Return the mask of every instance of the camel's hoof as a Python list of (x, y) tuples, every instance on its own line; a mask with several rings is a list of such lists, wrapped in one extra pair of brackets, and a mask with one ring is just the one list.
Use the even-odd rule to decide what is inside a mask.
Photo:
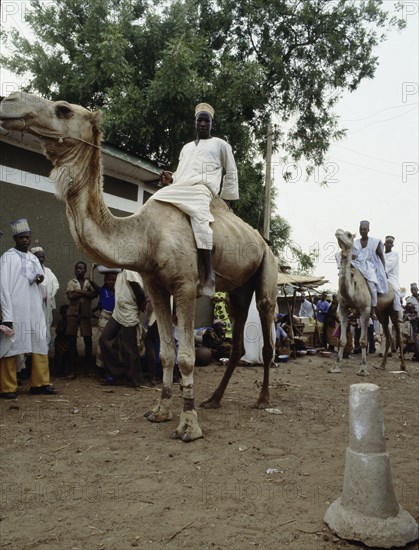
[(271, 405), (269, 401), (270, 400), (258, 400), (253, 406), (252, 404), (252, 408), (256, 409), (263, 410), (270, 407)]
[(202, 408), (209, 409), (216, 409), (221, 407), (220, 402), (216, 400), (213, 398), (209, 398), (201, 403), (199, 406)]
[(373, 369), (374, 368), (378, 370), (385, 370), (385, 366), (384, 366), (380, 364), (381, 365), (373, 365)]
[(332, 368), (328, 370), (328, 373), (338, 374), (341, 373), (341, 368), (337, 366), (336, 366), (332, 367)]
[(363, 368), (360, 368), (357, 372), (356, 374), (359, 376), (367, 376), (369, 375), (369, 371)]
[(198, 423), (197, 414), (195, 410), (192, 411), (182, 412), (180, 416), (180, 421), (178, 426), (174, 432), (170, 435), (174, 439), (180, 439), (184, 442), (190, 442), (203, 437), (201, 428)]
[(145, 413), (144, 417), (151, 422), (163, 422), (172, 420), (173, 414), (168, 406), (164, 406), (160, 401), (152, 410)]

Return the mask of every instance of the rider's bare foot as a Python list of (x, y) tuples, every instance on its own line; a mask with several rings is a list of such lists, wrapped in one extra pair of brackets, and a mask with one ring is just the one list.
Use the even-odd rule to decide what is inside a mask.
[(371, 319), (376, 320), (378, 320), (378, 318), (376, 314), (375, 306), (373, 306), (371, 307), (371, 311), (370, 315)]

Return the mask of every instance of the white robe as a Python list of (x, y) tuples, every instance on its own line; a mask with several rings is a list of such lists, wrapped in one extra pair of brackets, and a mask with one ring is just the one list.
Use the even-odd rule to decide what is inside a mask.
[(59, 288), (59, 284), (57, 279), (51, 270), (47, 267), (43, 266), (44, 276), (44, 281), (38, 286), (40, 286), (43, 299), (43, 309), (46, 321), (47, 337), (47, 343), (50, 344), (51, 338), (50, 328), (53, 320), (53, 315), (52, 311), (56, 308), (55, 296)]
[(385, 270), (388, 277), (388, 281), (391, 285), (394, 291), (394, 297), (393, 306), (395, 311), (402, 311), (400, 296), (399, 271), (399, 257), (398, 253), (394, 251), (389, 251), (391, 252), (385, 253)]
[(304, 300), (301, 304), (299, 311), (299, 316), (302, 317), (313, 318), (316, 310), (315, 306), (309, 301), (305, 299)]
[(10, 338), (0, 334), (0, 357), (9, 357), (27, 353), (48, 354), (48, 347), (46, 337), (46, 324), (42, 304), (42, 293), (35, 281), (36, 275), (43, 275), (43, 270), (37, 257), (30, 252), (24, 253), (12, 247), (0, 257), (0, 300), (3, 322), (13, 322), (14, 336)]
[(368, 282), (376, 287), (376, 291), (383, 294), (387, 293), (388, 288), (387, 283), (387, 279), (383, 264), (376, 253), (377, 247), (379, 247), (383, 251), (384, 249), (382, 241), (376, 238), (370, 237), (369, 236), (367, 246), (363, 249), (361, 244), (360, 239), (356, 239), (353, 246), (353, 255), (356, 258), (352, 260), (352, 265), (359, 270)]
[[(210, 204), (213, 197), (219, 193), (222, 180), (223, 188), (220, 197), (226, 200), (235, 200), (239, 199), (237, 170), (231, 146), (220, 138), (212, 137), (212, 138), (186, 144), (181, 151), (178, 168), (173, 175), (173, 183), (161, 189), (152, 195), (151, 199), (171, 203), (190, 216), (192, 228), (195, 238), (197, 248), (211, 250), (213, 245), (212, 231), (209, 225), (214, 219), (210, 212)], [(224, 179), (222, 175), (224, 169), (225, 173)]]
[[(247, 318), (244, 330), (244, 344), (245, 354), (240, 360), (244, 362), (254, 364), (263, 364), (263, 336), (261, 323), (259, 313), (256, 306), (256, 298), (254, 293), (250, 304)], [(275, 343), (276, 337), (276, 332), (274, 323), (272, 323), (272, 342)], [(274, 349), (273, 351), (272, 361), (274, 357)]]

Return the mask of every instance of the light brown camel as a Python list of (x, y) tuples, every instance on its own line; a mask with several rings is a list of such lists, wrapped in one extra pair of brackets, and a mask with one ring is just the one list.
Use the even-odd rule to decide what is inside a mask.
[[(199, 291), (201, 267), (198, 263), (196, 246), (188, 217), (171, 204), (150, 200), (133, 215), (123, 218), (114, 217), (103, 202), (100, 144), (100, 114), (63, 101), (52, 102), (33, 95), (16, 92), (4, 99), (1, 105), (0, 118), (3, 128), (30, 133), (41, 138), (45, 154), (54, 166), (50, 177), (56, 182), (57, 195), (66, 202), (66, 211), (71, 233), (78, 247), (95, 261), (110, 266), (117, 266), (138, 271), (143, 277), (156, 315), (161, 342), (161, 357), (163, 368), (163, 388), (157, 405), (145, 415), (152, 422), (172, 420), (172, 388), (175, 353), (169, 295), (173, 295), (178, 319), (179, 336), (178, 363), (182, 378), (184, 404), (179, 424), (172, 436), (189, 442), (202, 436), (194, 403), (193, 372), (195, 355), (193, 330), (196, 295)], [(217, 389), (202, 405), (208, 408), (219, 407), (226, 386), (243, 353), (243, 331), (251, 298), (255, 291), (262, 325), (264, 369), (263, 383), (256, 406), (262, 408), (269, 404), (269, 370), (273, 354), (271, 331), (277, 294), (277, 262), (271, 251), (258, 232), (233, 214), (221, 199), (215, 198), (212, 203), (214, 242), (213, 253), (217, 290), (228, 291), (233, 325), (233, 348), (228, 367)]]
[[(343, 351), (347, 342), (346, 333), (348, 325), (349, 310), (357, 311), (361, 318), (361, 336), (360, 341), (362, 353), (361, 364), (357, 372), (360, 376), (369, 375), (366, 362), (367, 333), (371, 311), (371, 295), (366, 280), (360, 272), (351, 266), (352, 252), (355, 234), (339, 229), (335, 233), (341, 252), (341, 260), (339, 272), (338, 313), (341, 325), (338, 357), (334, 366), (329, 372), (334, 373), (340, 373)], [(379, 321), (382, 325), (386, 340), (386, 346), (379, 369), (385, 369), (389, 349), (391, 342), (391, 337), (389, 329), (389, 319), (391, 318), (396, 331), (397, 343), (400, 347), (401, 359), (401, 369), (405, 371), (405, 366), (400, 336), (400, 326), (398, 313), (393, 307), (394, 291), (389, 283), (387, 295), (379, 294), (376, 312)]]

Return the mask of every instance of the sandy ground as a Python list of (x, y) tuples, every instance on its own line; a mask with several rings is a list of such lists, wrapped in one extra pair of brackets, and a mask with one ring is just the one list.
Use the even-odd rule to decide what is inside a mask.
[[(348, 389), (350, 384), (367, 381), (355, 375), (359, 356), (346, 360), (342, 375), (326, 373), (333, 360), (316, 356), (300, 358), (271, 370), (271, 402), (282, 414), (274, 414), (250, 408), (257, 396), (262, 374), (261, 367), (238, 367), (219, 410), (200, 410), (199, 419), (205, 438), (189, 444), (170, 439), (169, 435), (176, 425), (182, 403), (179, 389), (174, 389), (174, 418), (170, 423), (152, 424), (142, 417), (158, 397), (158, 389), (133, 389), (101, 386), (94, 378), (81, 377), (74, 381), (55, 380), (60, 395), (48, 397), (29, 396), (25, 385), (16, 402), (1, 401), (1, 548), (20, 549), (122, 550), (137, 547), (143, 549), (233, 549), (314, 549), (359, 548), (363, 546), (340, 540), (332, 534), (322, 520), (329, 503), (341, 495), (344, 469), (344, 454), (348, 440)], [(419, 516), (418, 478), (418, 400), (419, 366), (408, 361), (409, 376), (391, 373), (399, 368), (397, 358), (390, 358), (387, 373), (372, 369), (368, 381), (380, 385), (384, 405), (386, 436), (397, 500), (418, 520)], [(197, 403), (209, 396), (221, 378), (224, 367), (212, 365), (195, 371)], [(378, 364), (379, 358), (373, 357), (369, 364)]]

